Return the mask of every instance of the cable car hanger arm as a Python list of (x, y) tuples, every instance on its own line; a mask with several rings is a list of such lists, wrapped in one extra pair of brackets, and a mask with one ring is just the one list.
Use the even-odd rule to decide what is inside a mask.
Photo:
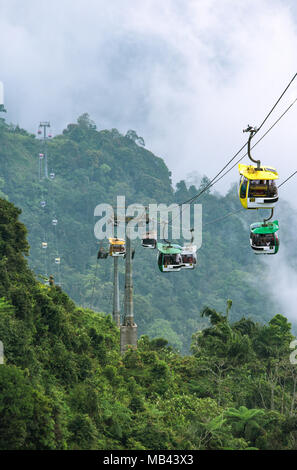
[(258, 132), (257, 128), (248, 125), (247, 129), (243, 130), (243, 132), (250, 132), (250, 135), (248, 141), (248, 156), (252, 162), (256, 163), (257, 165), (257, 169), (260, 169), (260, 164), (261, 164), (260, 160), (257, 160), (253, 159), (250, 152), (251, 148), (251, 141), (254, 135)]
[(267, 226), (267, 221), (271, 220), (273, 216), (274, 208), (271, 208), (271, 213), (270, 217), (269, 217), (265, 219), (264, 220), (264, 226)]

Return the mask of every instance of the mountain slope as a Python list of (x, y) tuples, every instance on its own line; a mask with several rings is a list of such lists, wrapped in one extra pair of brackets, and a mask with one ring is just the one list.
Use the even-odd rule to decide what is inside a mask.
[[(70, 124), (63, 132), (48, 143), (49, 171), (53, 170), (56, 176), (54, 180), (39, 180), (38, 169), (38, 155), (42, 148), (41, 142), (18, 127), (8, 126), (2, 119), (0, 129), (0, 174), (3, 194), (22, 209), (22, 220), (28, 228), (30, 248), (30, 265), (38, 275), (53, 274), (58, 282), (60, 275), (63, 287), (73, 300), (83, 306), (111, 314), (112, 307), (112, 259), (100, 261), (95, 279), (98, 244), (94, 236), (94, 208), (101, 203), (115, 204), (118, 195), (125, 195), (127, 204), (135, 202), (144, 204), (181, 202), (197, 193), (199, 189), (192, 186), (188, 189), (183, 181), (178, 184), (176, 191), (172, 188), (169, 171), (163, 161), (138, 144), (133, 132), (124, 137), (116, 129), (98, 131), (87, 115), (82, 115), (76, 124)], [(198, 254), (198, 268), (193, 272), (185, 272), (164, 274), (159, 272), (156, 261), (156, 253), (141, 248), (139, 242), (135, 242), (136, 252), (133, 266), (135, 317), (141, 333), (166, 337), (176, 347), (185, 352), (189, 349), (192, 332), (207, 325), (207, 321), (201, 319), (199, 313), (204, 304), (223, 311), (228, 297), (233, 300), (232, 317), (235, 321), (242, 315), (262, 321), (266, 321), (281, 310), (277, 300), (267, 294), (267, 267), (264, 260), (254, 256), (250, 250), (248, 224), (258, 219), (258, 214), (248, 214), (244, 211), (224, 220), (213, 221), (241, 208), (234, 186), (225, 197), (207, 192), (198, 202), (203, 204), (203, 242)], [(120, 261), (121, 306), (123, 304), (124, 262)], [(54, 258), (61, 255), (61, 267), (55, 265)], [(46, 253), (41, 246), (43, 240), (49, 245)], [(57, 227), (52, 227), (52, 220), (56, 216), (58, 220)], [(47, 206), (43, 209), (40, 204), (43, 199)]]

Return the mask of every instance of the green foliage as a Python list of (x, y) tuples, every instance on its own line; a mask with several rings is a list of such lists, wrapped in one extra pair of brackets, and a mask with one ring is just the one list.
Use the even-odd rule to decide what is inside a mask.
[[(46, 275), (45, 256), (48, 272), (59, 282), (59, 268), (64, 291), (79, 305), (106, 313), (111, 313), (112, 276), (112, 259), (100, 260), (95, 280), (96, 260), (98, 246), (94, 237), (94, 208), (100, 203), (116, 204), (117, 195), (125, 195), (127, 203), (179, 203), (192, 197), (208, 185), (209, 180), (205, 175), (198, 188), (183, 181), (178, 182), (174, 191), (170, 178), (171, 174), (163, 160), (144, 148), (144, 140), (131, 128), (124, 136), (117, 129), (99, 130), (88, 114), (84, 112), (75, 123), (68, 124), (62, 135), (58, 135), (48, 142), (48, 165), (55, 173), (55, 180), (39, 179), (39, 153), (42, 149), (42, 143), (24, 130), (0, 120), (0, 194), (22, 208), (21, 220), (28, 226), (30, 249), (29, 264), (37, 275)], [(236, 190), (234, 186), (224, 197), (212, 194), (209, 188), (197, 202), (203, 204), (203, 234), (202, 245), (198, 252), (198, 267), (193, 272), (183, 271), (175, 275), (159, 273), (154, 250), (142, 250), (139, 240), (135, 242), (136, 252), (133, 265), (135, 301), (135, 315), (140, 334), (147, 334), (153, 337), (163, 336), (175, 348), (185, 354), (189, 351), (192, 332), (207, 326), (207, 321), (198, 315), (205, 304), (218, 311), (224, 311), (226, 299), (231, 298), (233, 302), (229, 315), (234, 322), (243, 316), (261, 321), (269, 321), (275, 313), (280, 312), (279, 306), (272, 303), (268, 295), (263, 303), (263, 284), (266, 278), (266, 267), (262, 260), (250, 253), (246, 223), (254, 216), (241, 213), (215, 224), (208, 223), (240, 207)], [(10, 270), (0, 242), (0, 277), (4, 278)], [(124, 263), (120, 260), (120, 290), (124, 288)], [(54, 262), (57, 244), (60, 250), (61, 262), (60, 269)], [(46, 255), (40, 246), (45, 234), (48, 244)], [(6, 226), (2, 237), (12, 237), (16, 235)], [(50, 220), (55, 216), (59, 221), (54, 229)], [(46, 206), (43, 210), (40, 205), (41, 199), (46, 201)], [(0, 295), (5, 295), (4, 289)]]
[[(297, 371), (290, 361), (291, 325), (284, 316), (277, 314), (266, 324), (259, 323), (272, 308), (268, 301), (266, 314), (259, 300), (261, 294), (249, 283), (248, 268), (261, 277), (259, 266), (235, 249), (233, 255), (219, 233), (207, 229), (204, 236), (206, 244), (200, 251), (201, 269), (173, 278), (158, 274), (152, 254), (144, 251), (134, 265), (136, 318), (142, 333), (151, 333), (140, 337), (137, 350), (129, 349), (123, 357), (119, 352), (119, 331), (108, 314), (110, 307), (111, 263), (99, 264), (95, 301), (92, 296), (95, 249), (92, 236), (92, 208), (99, 202), (113, 202), (118, 190), (125, 187), (127, 203), (152, 198), (172, 202), (175, 198), (165, 163), (117, 131), (98, 131), (88, 115), (83, 115), (50, 143), (50, 150), (57, 176), (53, 188), (48, 180), (42, 184), (32, 177), (34, 167), (32, 156), (39, 146), (33, 136), (0, 120), (0, 158), (4, 182), (3, 191), (22, 205), (23, 213), (7, 200), (0, 198), (0, 338), (4, 345), (4, 364), (0, 366), (0, 449), (44, 450), (57, 449), (170, 449), (296, 449), (296, 399)], [(32, 251), (31, 264), (42, 274), (39, 234), (47, 227), (49, 213), (40, 209), (36, 191), (41, 196), (43, 190), (49, 199), (56, 197), (63, 253), (66, 290), (81, 304), (102, 306), (102, 314), (79, 306), (57, 285), (48, 286), (37, 281), (27, 262), (28, 249), (27, 232), (19, 217), (28, 222)], [(231, 191), (224, 199), (207, 193), (206, 221), (222, 208), (226, 201), (235, 202)], [(225, 230), (236, 245), (242, 225), (240, 219), (234, 219)], [(217, 248), (215, 261), (211, 264), (208, 243), (212, 238)], [(192, 355), (181, 355), (177, 350), (186, 349), (192, 334)], [(188, 188), (182, 183), (176, 188), (180, 195), (186, 194)], [(124, 282), (123, 267), (120, 263), (120, 283)], [(220, 265), (224, 265), (224, 276), (218, 274)]]

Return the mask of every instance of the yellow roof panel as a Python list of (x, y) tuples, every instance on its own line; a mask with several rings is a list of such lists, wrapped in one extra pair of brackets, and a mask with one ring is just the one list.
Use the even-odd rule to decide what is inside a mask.
[(113, 238), (109, 238), (109, 243), (112, 245), (124, 245), (125, 243), (125, 241), (121, 239)]
[(250, 180), (273, 180), (278, 179), (278, 175), (277, 170), (271, 167), (266, 167), (260, 166), (261, 169), (257, 169), (257, 167), (250, 165), (240, 164), (238, 165), (239, 173), (245, 177)]

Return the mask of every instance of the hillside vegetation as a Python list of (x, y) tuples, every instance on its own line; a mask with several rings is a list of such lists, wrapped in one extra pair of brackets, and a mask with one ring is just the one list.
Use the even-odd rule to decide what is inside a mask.
[[(117, 195), (125, 195), (127, 204), (135, 202), (144, 204), (181, 202), (197, 193), (199, 188), (188, 186), (182, 180), (174, 190), (171, 183), (170, 173), (162, 159), (157, 157), (143, 147), (143, 140), (130, 130), (124, 137), (116, 129), (99, 131), (86, 114), (78, 118), (77, 124), (69, 124), (62, 134), (55, 137), (48, 144), (49, 171), (53, 170), (56, 176), (54, 180), (39, 180), (38, 167), (38, 155), (42, 148), (39, 139), (16, 126), (9, 125), (2, 119), (0, 123), (0, 196), (8, 199), (22, 209), (21, 219), (28, 228), (30, 249), (29, 264), (36, 274), (41, 276), (53, 274), (57, 282), (61, 280), (63, 289), (78, 305), (111, 314), (112, 302), (112, 272), (113, 264), (111, 259), (101, 260), (96, 273), (96, 256), (99, 246), (94, 236), (94, 208), (101, 202), (115, 204)], [(197, 202), (203, 204), (203, 242), (198, 254), (198, 267), (195, 271), (164, 275), (158, 270), (155, 251), (141, 249), (139, 242), (135, 242), (136, 252), (133, 265), (135, 318), (141, 334), (147, 334), (152, 337), (163, 336), (176, 348), (185, 353), (189, 351), (193, 331), (206, 327), (209, 323), (198, 314), (206, 304), (219, 311), (224, 311), (226, 298), (234, 300), (231, 315), (233, 322), (242, 316), (263, 322), (282, 312), (279, 305), (268, 294), (265, 262), (252, 254), (249, 245), (248, 224), (254, 220), (252, 215), (242, 212), (226, 219), (212, 223), (233, 211), (240, 209), (236, 188), (232, 186), (226, 196), (206, 192)], [(124, 262), (120, 260), (121, 307), (123, 303), (124, 271)], [(57, 251), (61, 257), (61, 276), (54, 261)], [(58, 219), (55, 238), (51, 221), (54, 216)], [(41, 247), (42, 240), (48, 242), (47, 257)], [(47, 206), (43, 209), (40, 204), (43, 199)], [(205, 184), (207, 178), (203, 179), (201, 185)], [(199, 157), (196, 164), (199, 170)]]
[(209, 327), (193, 335), (192, 356), (182, 356), (172, 350), (162, 338), (150, 340), (148, 336), (142, 336), (138, 343), (138, 350), (129, 350), (122, 358), (119, 353), (119, 332), (110, 316), (77, 307), (59, 286), (47, 286), (37, 281), (27, 265), (28, 246), (25, 226), (17, 220), (21, 212), (8, 201), (0, 198), (0, 337), (4, 344), (5, 364), (0, 366), (0, 449), (40, 449), (239, 449), (296, 449), (297, 429), (295, 394), (297, 378), (296, 366), (289, 363), (289, 345), (293, 337), (286, 317), (277, 314), (266, 326), (244, 318), (231, 324), (229, 320), (232, 302), (228, 300), (226, 316), (207, 307), (203, 309), (202, 316), (210, 321)]

